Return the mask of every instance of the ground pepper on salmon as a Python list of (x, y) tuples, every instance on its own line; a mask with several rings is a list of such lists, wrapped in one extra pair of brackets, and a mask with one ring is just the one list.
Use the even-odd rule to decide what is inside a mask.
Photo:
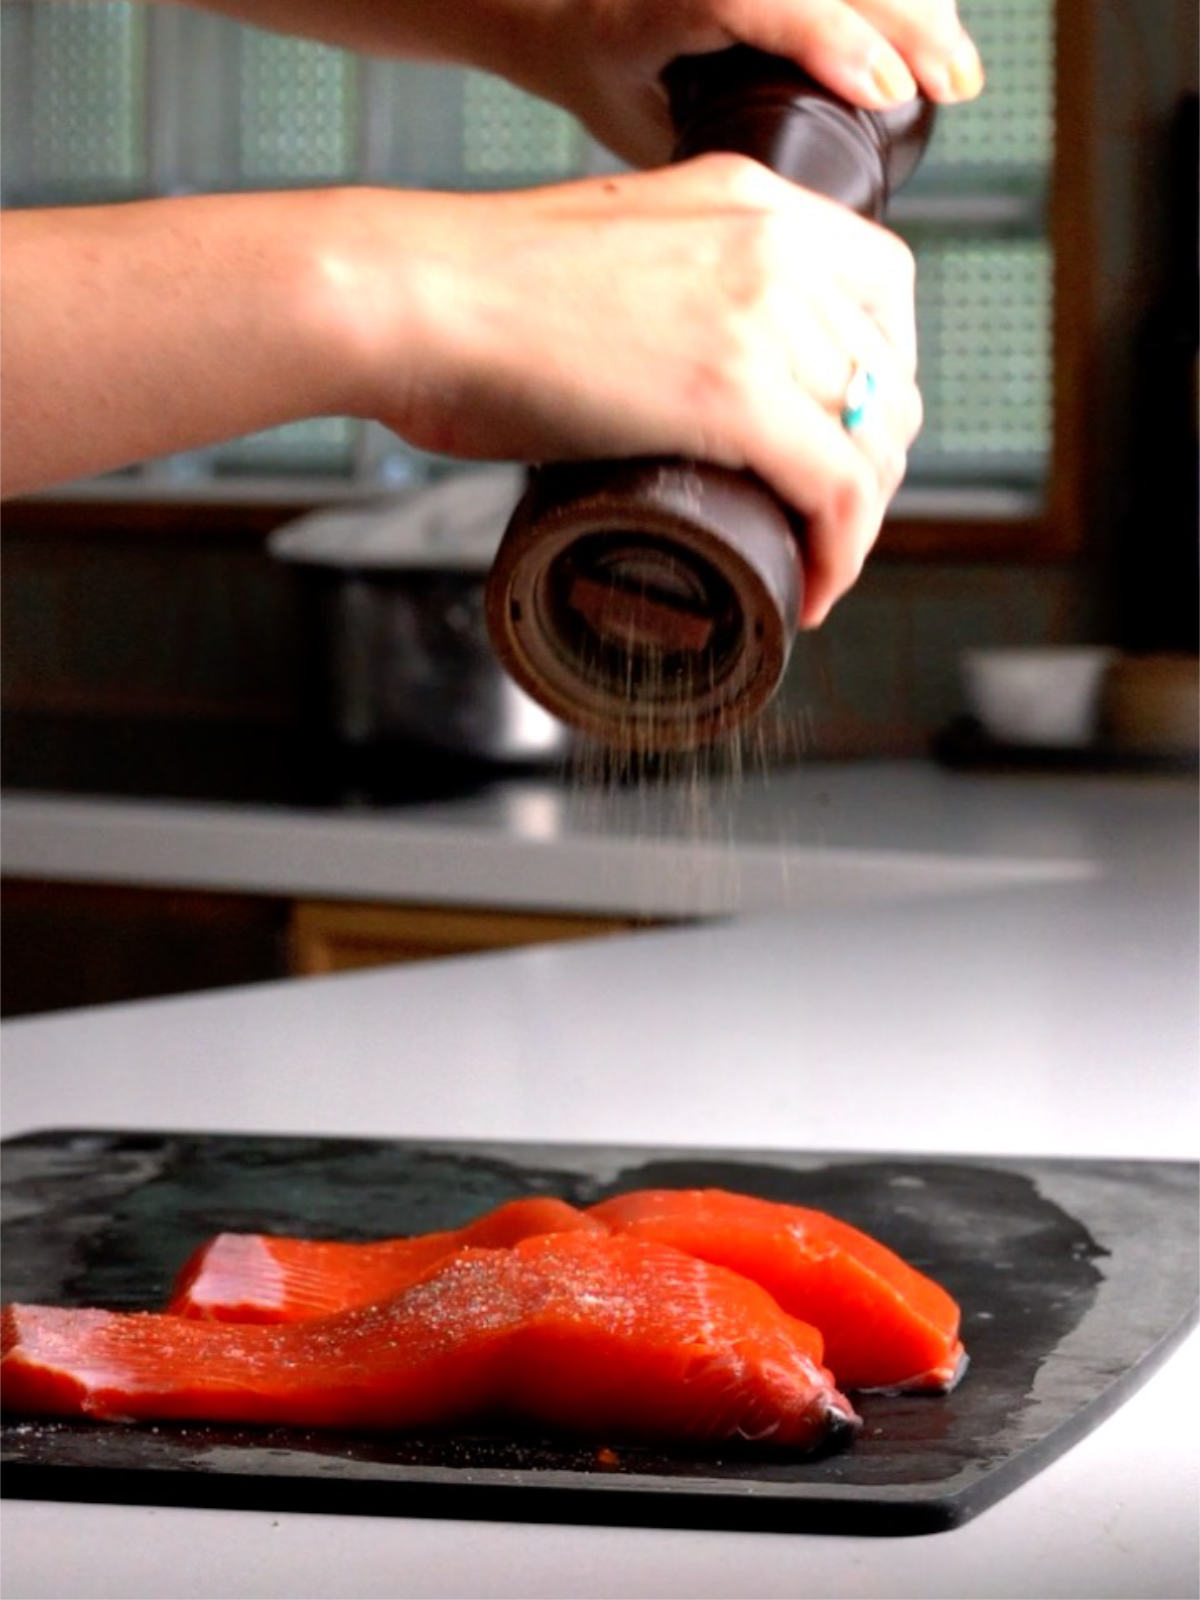
[(183, 1316), (283, 1323), (343, 1309), (401, 1291), (425, 1267), (461, 1244), (511, 1243), (540, 1232), (571, 1230), (620, 1233), (664, 1243), (737, 1272), (768, 1290), (786, 1312), (821, 1327), (827, 1360), (844, 1388), (948, 1392), (966, 1370), (958, 1305), (945, 1290), (875, 1238), (824, 1212), (717, 1189), (692, 1190), (660, 1189), (623, 1193), (582, 1211), (552, 1198), (511, 1201), (460, 1230), (363, 1244), (328, 1242), (267, 1235), (221, 1234), (200, 1248), (179, 1278), (168, 1308)]
[(307, 1320), (393, 1296), (423, 1275), (432, 1266), (463, 1247), (506, 1247), (533, 1236), (576, 1231), (607, 1233), (605, 1224), (555, 1197), (529, 1197), (506, 1202), (461, 1228), (363, 1243), (222, 1232), (196, 1249), (176, 1278), (166, 1310), (178, 1315), (221, 1321), (279, 1323)]
[(459, 1247), (393, 1298), (307, 1321), (273, 1325), (208, 1322), (162, 1313), (9, 1305), (3, 1310), (0, 1394), (8, 1411), (124, 1422), (175, 1420), (407, 1431), (499, 1419), (601, 1439), (752, 1440), (775, 1449), (802, 1453), (846, 1442), (858, 1425), (858, 1416), (823, 1365), (821, 1333), (783, 1311), (767, 1292), (738, 1274), (653, 1241), (586, 1230), (532, 1236), (505, 1248)]

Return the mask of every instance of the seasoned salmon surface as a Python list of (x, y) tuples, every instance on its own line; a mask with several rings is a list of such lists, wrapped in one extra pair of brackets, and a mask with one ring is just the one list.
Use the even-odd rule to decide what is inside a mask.
[(261, 1235), (222, 1234), (199, 1249), (179, 1280), (168, 1308), (181, 1315), (243, 1321), (290, 1321), (326, 1314), (398, 1292), (436, 1260), (464, 1244), (495, 1245), (550, 1231), (606, 1232), (653, 1240), (737, 1272), (766, 1289), (787, 1312), (822, 1329), (827, 1362), (844, 1388), (945, 1392), (956, 1384), (966, 1366), (957, 1302), (940, 1286), (873, 1237), (824, 1212), (717, 1189), (658, 1189), (627, 1192), (582, 1211), (554, 1198), (510, 1201), (462, 1230), (364, 1244), (336, 1243)]
[(177, 1315), (240, 1322), (289, 1322), (322, 1316), (395, 1295), (422, 1276), (434, 1264), (464, 1247), (506, 1247), (532, 1236), (571, 1231), (605, 1232), (604, 1224), (554, 1197), (532, 1197), (506, 1202), (460, 1229), (362, 1243), (304, 1239), (277, 1235), (223, 1233), (204, 1243), (185, 1265), (176, 1280), (167, 1309)]
[(859, 1421), (823, 1364), (820, 1332), (784, 1312), (765, 1290), (735, 1273), (651, 1240), (578, 1230), (527, 1238), (508, 1248), (461, 1247), (393, 1298), (309, 1321), (272, 1325), (200, 1321), (167, 1314), (11, 1305), (3, 1310), (0, 1392), (6, 1410), (123, 1422), (166, 1419), (406, 1431), (500, 1418), (603, 1439), (752, 1440), (799, 1453), (848, 1439)]

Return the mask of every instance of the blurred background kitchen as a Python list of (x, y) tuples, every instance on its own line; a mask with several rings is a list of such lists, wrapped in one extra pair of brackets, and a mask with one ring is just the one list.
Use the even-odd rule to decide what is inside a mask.
[[(758, 762), (782, 771), (823, 762), (936, 761), (946, 768), (1069, 772), (1194, 770), (1196, 734), (1197, 564), (1196, 449), (1196, 6), (1178, 0), (961, 0), (990, 74), (982, 100), (942, 115), (932, 151), (890, 215), (918, 255), (921, 365), (927, 420), (877, 552), (859, 585), (818, 632), (799, 638)], [(4, 512), (3, 777), (7, 794), (94, 796), (381, 816), (485, 793), (494, 780), (525, 779), (524, 798), (544, 805), (587, 786), (581, 762), (553, 751), (438, 749), (425, 730), (356, 742), (315, 711), (328, 641), (306, 574), (271, 551), (271, 533), (314, 509), (390, 505), (446, 479), (454, 464), (417, 453), (377, 426), (325, 418), (11, 503)], [(567, 116), (481, 74), (371, 61), (186, 10), (110, 0), (5, 0), (2, 9), (3, 196), (7, 206), (104, 201), (133, 196), (351, 182), (482, 190), (550, 182), (611, 164)], [(603, 907), (564, 888), (555, 901), (401, 891), (314, 895), (303, 882), (181, 865), (82, 870), (43, 833), (38, 851), (5, 853), (4, 1011), (9, 1013), (596, 931), (646, 918), (646, 906)], [(986, 721), (990, 653), (1048, 649), (1059, 671), (1067, 648), (1096, 647), (1093, 714), (1076, 736)], [(461, 594), (432, 584), (423, 595), (451, 636), (474, 623), (470, 564)], [(616, 816), (592, 804), (595, 827)]]

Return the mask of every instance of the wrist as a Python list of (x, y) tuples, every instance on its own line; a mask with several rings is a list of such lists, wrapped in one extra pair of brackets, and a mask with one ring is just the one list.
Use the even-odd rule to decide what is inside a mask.
[(376, 190), (346, 187), (307, 191), (295, 198), (304, 210), (292, 239), (297, 250), (286, 271), (288, 317), (304, 356), (311, 414), (361, 416), (374, 414), (376, 351), (380, 341), (377, 273), (368, 244), (372, 216), (377, 207)]
[(472, 196), (364, 188), (330, 190), (314, 197), (308, 230), (309, 266), (302, 319), (312, 346), (310, 359), (318, 373), (323, 410), (379, 421), (418, 447), (455, 454), (454, 424), (477, 337), (479, 286), (486, 276), (486, 263), (474, 257), (463, 213), (479, 202)]

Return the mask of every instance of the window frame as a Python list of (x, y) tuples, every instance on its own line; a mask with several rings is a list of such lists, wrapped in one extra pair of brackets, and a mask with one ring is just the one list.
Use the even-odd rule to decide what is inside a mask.
[(1089, 0), (1057, 0), (1054, 9), (1055, 138), (1047, 205), (1047, 230), (1052, 262), (1051, 360), (1052, 381), (1050, 450), (1042, 505), (1028, 513), (1001, 516), (949, 514), (937, 516), (906, 514), (902, 499), (886, 520), (876, 553), (887, 558), (962, 561), (1003, 559), (1061, 561), (1079, 555), (1086, 547), (1085, 486), (1089, 478), (1088, 437), (1084, 407), (1087, 391), (1088, 352), (1093, 349), (1096, 330), (1095, 298), (1089, 266), (1095, 234), (1092, 157), (1094, 57), (1093, 20)]

